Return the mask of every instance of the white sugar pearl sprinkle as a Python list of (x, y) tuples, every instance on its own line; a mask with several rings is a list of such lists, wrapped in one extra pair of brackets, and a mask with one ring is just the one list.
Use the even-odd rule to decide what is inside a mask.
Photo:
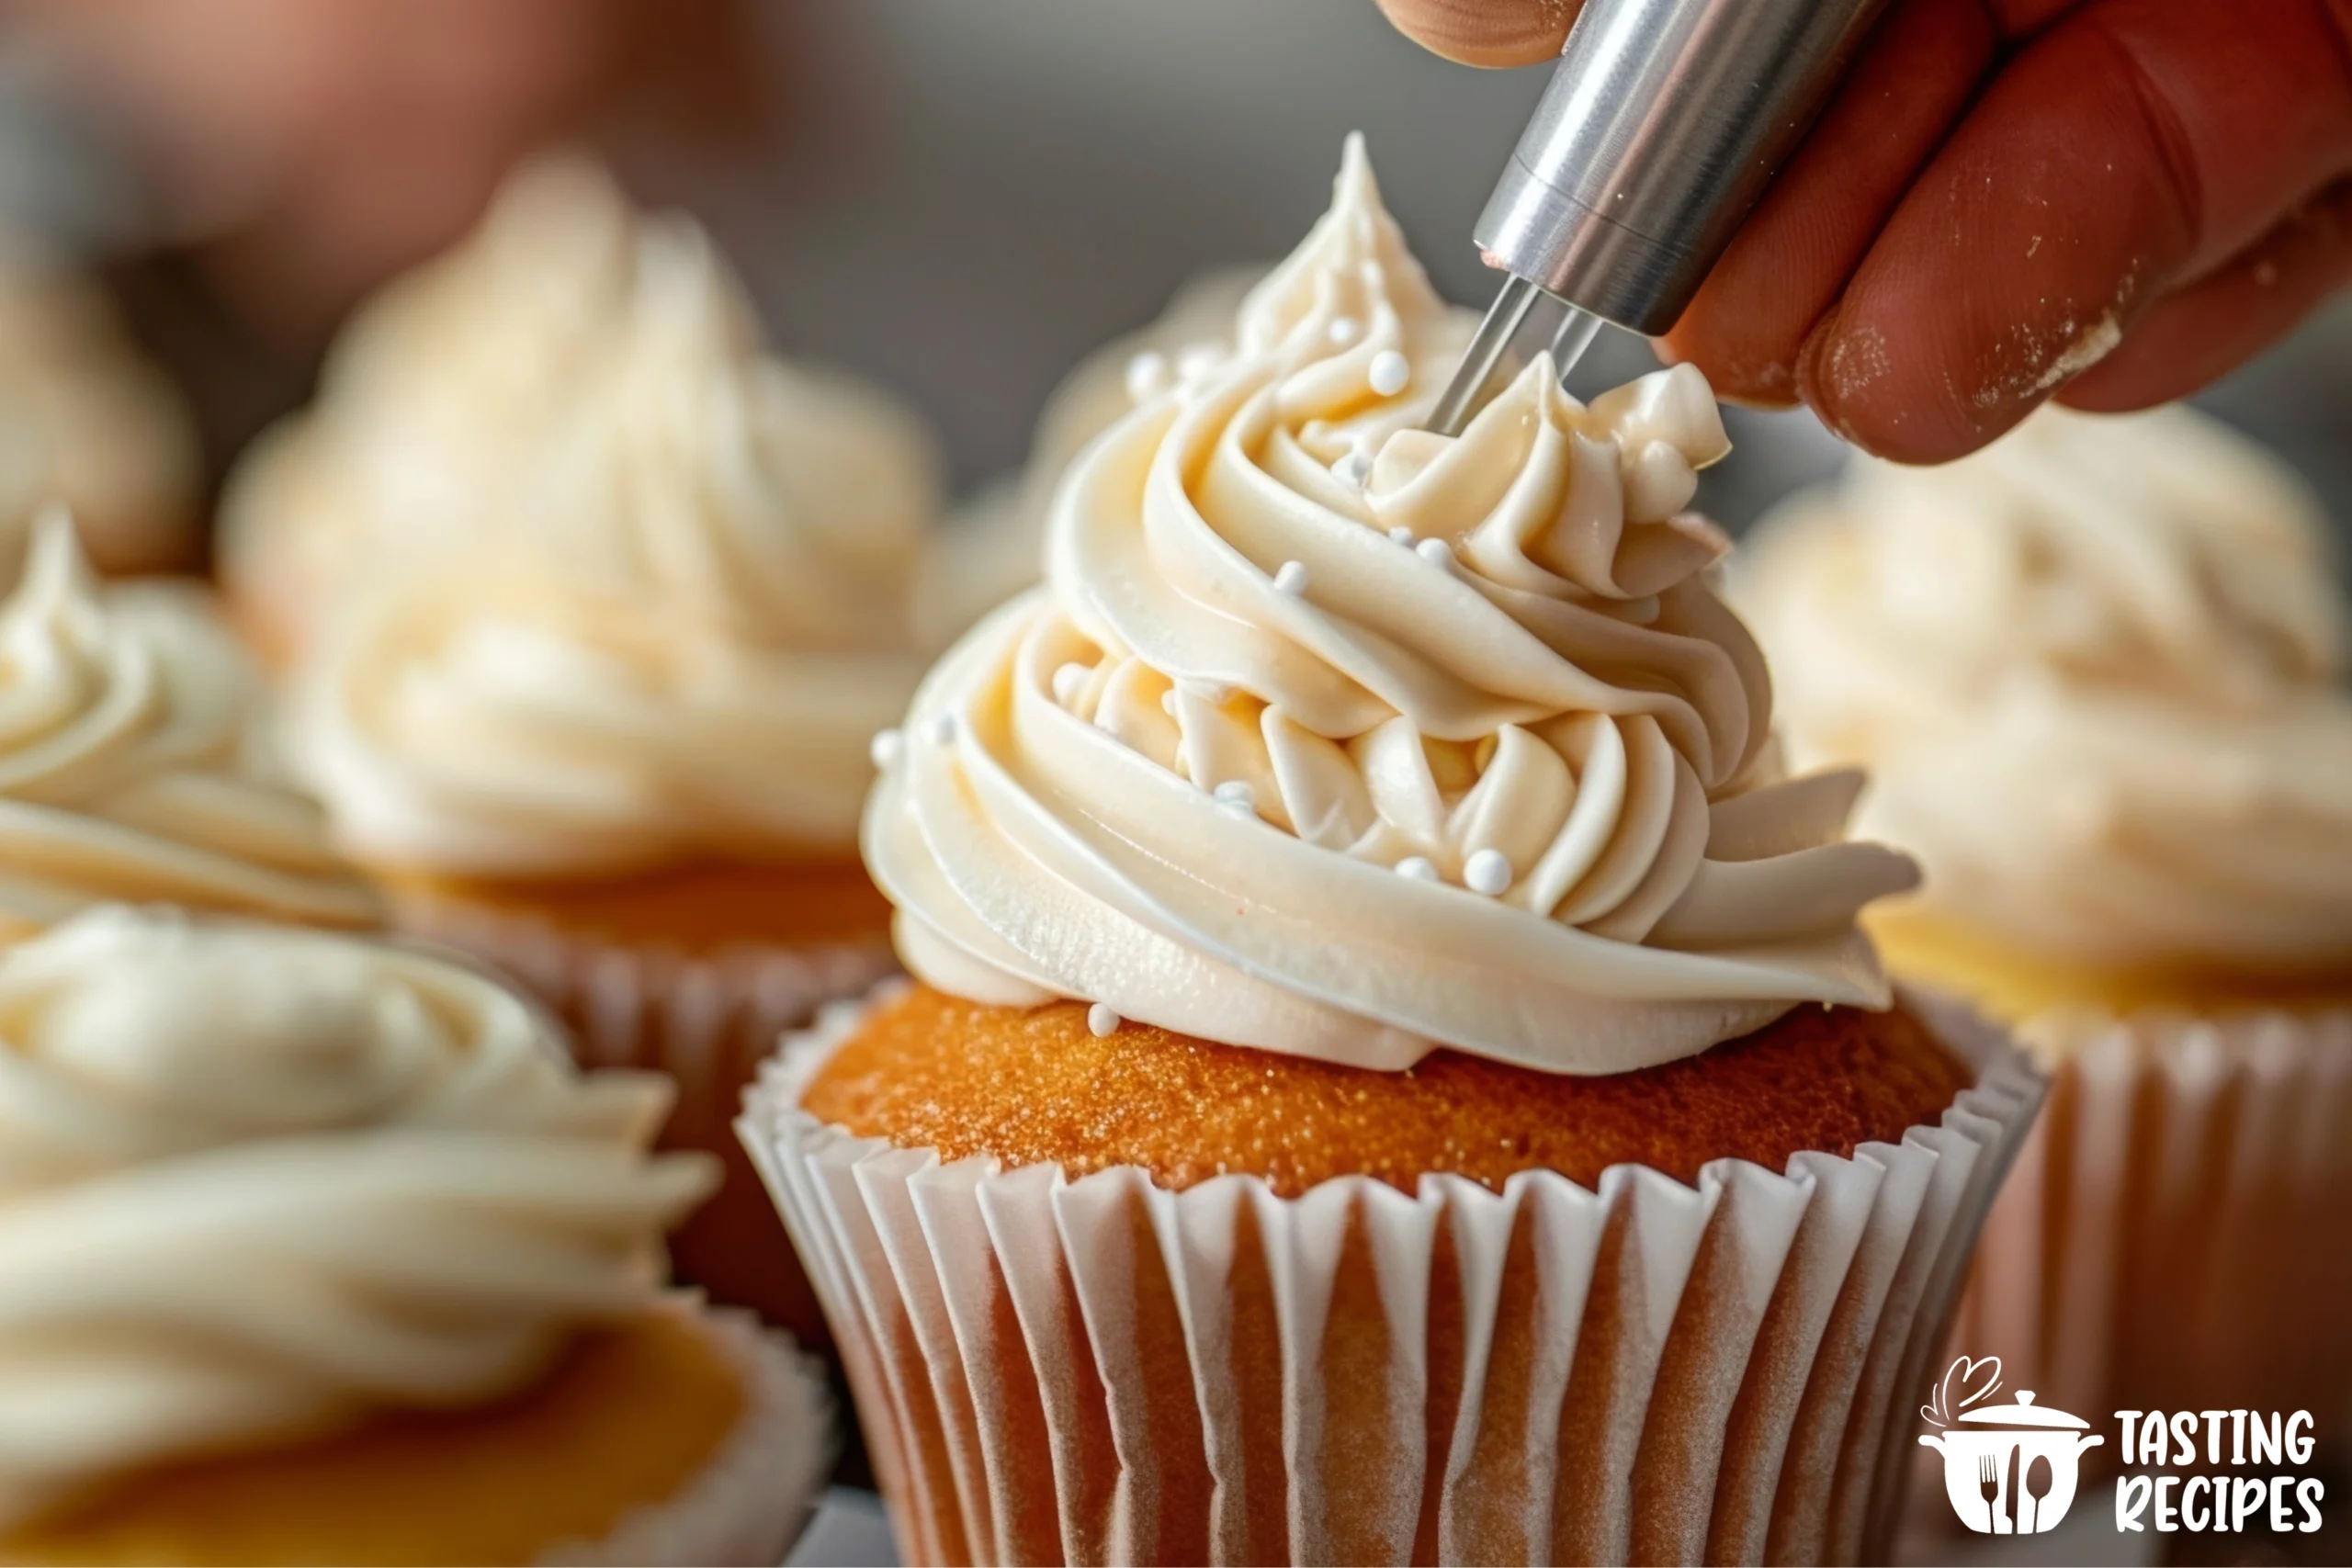
[(1393, 396), (1404, 390), (1411, 379), (1410, 365), (1404, 355), (1395, 350), (1384, 350), (1373, 357), (1368, 371), (1370, 385), (1374, 392), (1383, 396)]
[(1453, 558), (1452, 549), (1445, 540), (1438, 538), (1424, 538), (1414, 547), (1417, 554), (1423, 561), (1434, 566), (1444, 566), (1450, 564)]
[(939, 714), (927, 721), (926, 733), (931, 740), (943, 745), (951, 743), (956, 739), (957, 727), (955, 716), (951, 714)]
[(1513, 869), (1507, 856), (1498, 850), (1487, 848), (1474, 852), (1465, 863), (1464, 872), (1465, 885), (1473, 891), (1487, 897), (1498, 897), (1507, 891), (1514, 879)]
[(1329, 341), (1334, 344), (1343, 346), (1353, 342), (1361, 335), (1363, 329), (1361, 321), (1350, 317), (1340, 317), (1333, 320), (1327, 329)]
[(1057, 668), (1051, 679), (1051, 691), (1057, 705), (1067, 706), (1074, 701), (1091, 672), (1085, 666), (1074, 661), (1062, 663)]
[(1163, 390), (1169, 382), (1170, 367), (1165, 355), (1155, 351), (1136, 354), (1128, 363), (1125, 376), (1125, 389), (1131, 400), (1140, 402)]
[(1290, 560), (1283, 563), (1274, 575), (1272, 581), (1274, 588), (1282, 593), (1295, 597), (1301, 596), (1306, 592), (1308, 580), (1306, 569), (1302, 562)]
[(1229, 780), (1218, 784), (1213, 793), (1219, 805), (1254, 812), (1256, 803), (1253, 787), (1245, 781)]
[(1358, 451), (1351, 451), (1340, 458), (1332, 466), (1331, 471), (1341, 483), (1352, 489), (1362, 490), (1368, 479), (1371, 466), (1369, 458)]
[(1110, 1036), (1121, 1026), (1122, 1017), (1107, 1004), (1098, 1001), (1090, 1006), (1087, 1015), (1087, 1024), (1091, 1032), (1098, 1038)]
[(1413, 547), (1416, 542), (1416, 536), (1413, 530), (1409, 526), (1399, 525), (1388, 529), (1387, 536), (1392, 542), (1403, 547)]
[(1185, 380), (1195, 380), (1205, 377), (1216, 369), (1225, 357), (1215, 346), (1200, 344), (1181, 351), (1177, 360), (1178, 374)]
[(1412, 880), (1433, 883), (1441, 879), (1433, 863), (1428, 858), (1417, 855), (1405, 858), (1397, 863), (1395, 869), (1398, 874)]
[(897, 728), (884, 728), (872, 737), (869, 747), (869, 757), (876, 770), (887, 770), (896, 762), (903, 750), (903, 737)]

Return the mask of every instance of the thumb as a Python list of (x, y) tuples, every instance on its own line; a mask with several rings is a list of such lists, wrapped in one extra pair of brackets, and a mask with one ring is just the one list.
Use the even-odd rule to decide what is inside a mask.
[(1383, 13), (1406, 37), (1446, 59), (1478, 67), (1511, 67), (1537, 62), (1558, 55), (1581, 0), (1376, 0)]

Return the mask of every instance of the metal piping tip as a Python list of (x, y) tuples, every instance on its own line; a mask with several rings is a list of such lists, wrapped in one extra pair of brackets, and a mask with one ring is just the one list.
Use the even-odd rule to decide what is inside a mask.
[(1536, 284), (1517, 275), (1510, 275), (1494, 299), (1468, 347), (1460, 367), (1433, 410), (1426, 428), (1443, 436), (1457, 435), (1474, 412), (1479, 396), (1542, 291)]
[(1457, 435), (1476, 413), (1498, 365), (1539, 300), (1559, 306), (1566, 311), (1551, 337), (1549, 348), (1556, 374), (1564, 381), (1591, 344), (1604, 322), (1602, 318), (1559, 299), (1525, 277), (1511, 274), (1497, 295), (1468, 347), (1457, 371), (1433, 410), (1426, 428), (1443, 436)]

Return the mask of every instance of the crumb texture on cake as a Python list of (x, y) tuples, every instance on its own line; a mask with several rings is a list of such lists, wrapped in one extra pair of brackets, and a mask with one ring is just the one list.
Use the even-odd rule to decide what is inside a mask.
[(1802, 1007), (1767, 1028), (1695, 1056), (1632, 1073), (1593, 1077), (1555, 1075), (1440, 1050), (1407, 1072), (1384, 1073), (1205, 1042), (1130, 1021), (1098, 1037), (1078, 1002), (1023, 1009), (976, 1005), (920, 986), (882, 1005), (815, 1075), (801, 1109), (855, 1135), (937, 1150), (944, 1161), (986, 1155), (1011, 1166), (1057, 1162), (1072, 1179), (1112, 1166), (1136, 1165), (1176, 1190), (1227, 1174), (1257, 1175), (1285, 1197), (1338, 1176), (1366, 1175), (1408, 1191), (1423, 1173), (1453, 1173), (1497, 1189), (1517, 1171), (1549, 1168), (1589, 1187), (1612, 1164), (1639, 1163), (1688, 1181), (1711, 1159), (1737, 1156), (1778, 1171), (1800, 1150), (1840, 1156), (1939, 1117), (1974, 1076), (1911, 1013)]

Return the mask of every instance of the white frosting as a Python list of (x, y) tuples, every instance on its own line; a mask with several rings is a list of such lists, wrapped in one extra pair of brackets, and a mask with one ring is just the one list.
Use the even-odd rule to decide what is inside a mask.
[(259, 741), (260, 695), (244, 659), (197, 591), (179, 585), (141, 583), (99, 589), (63, 513), (51, 513), (39, 528), (24, 579), (0, 611), (0, 936), (24, 935), (96, 902), (163, 901), (317, 924), (372, 925), (379, 913), (371, 892), (331, 848), (320, 809), (278, 777)]
[(636, 220), (620, 190), (597, 165), (558, 155), (524, 166), (500, 192), (480, 229), (462, 244), (394, 282), (362, 307), (334, 345), (314, 406), (266, 433), (236, 468), (223, 499), (219, 546), (220, 575), (232, 596), (269, 620), (290, 655), (310, 649), (349, 595), (396, 559), (418, 558), (503, 527), (531, 502), (547, 464), (544, 446), (610, 349), (612, 328), (629, 318)]
[(1872, 773), (1862, 826), (1918, 853), (1928, 872), (1919, 908), (2021, 946), (2090, 965), (2139, 968), (2182, 964), (2267, 975), (2342, 971), (2352, 957), (2352, 705), (2345, 692), (2346, 620), (2315, 501), (2278, 462), (2200, 416), (2178, 408), (2121, 418), (2047, 410), (1980, 455), (1932, 470), (1860, 460), (1837, 490), (1799, 500), (1764, 527), (1740, 596), (1774, 659), (1792, 752), (1802, 761), (1866, 763)]
[(1771, 782), (1762, 660), (1705, 581), (1723, 537), (1684, 513), (1700, 467), (1727, 449), (1712, 397), (1694, 370), (1662, 372), (1580, 407), (1539, 358), (1454, 441), (1416, 430), (1464, 347), (1464, 321), (1437, 299), (1387, 215), (1352, 141), (1329, 214), (1241, 308), (1233, 348), (1150, 399), (1088, 450), (1062, 483), (1049, 530), (1048, 584), (984, 622), (933, 671), (865, 820), (867, 864), (899, 907), (900, 953), (931, 984), (989, 1002), (1075, 997), (1191, 1035), (1378, 1067), (1404, 1066), (1440, 1043), (1558, 1071), (1611, 1073), (1690, 1054), (1758, 1026), (1803, 998), (1884, 1005), (1888, 991), (1854, 913), (1914, 874), (1898, 855), (1837, 840), (1856, 778)]
[(701, 230), (682, 215), (640, 216), (594, 165), (559, 158), (526, 168), (508, 185), (475, 237), (371, 302), (338, 344), (317, 407), (270, 438), (239, 475), (226, 507), (223, 576), (287, 627), (297, 653), (323, 649), (322, 626), (392, 579), (424, 571), (461, 545), (452, 574), (465, 573), (486, 541), (526, 538), (578, 571), (664, 603), (667, 614), (769, 646), (827, 653), (911, 649), (914, 580), (939, 502), (939, 460), (926, 431), (893, 400), (844, 376), (794, 365), (764, 351), (742, 290)]
[(496, 983), (455, 964), (359, 940), (115, 908), (94, 911), (0, 956), (0, 1520), (150, 1461), (294, 1439), (382, 1409), (467, 1406), (507, 1393), (538, 1373), (577, 1326), (643, 1307), (664, 1280), (662, 1234), (716, 1183), (709, 1157), (645, 1153), (672, 1098), (668, 1080), (646, 1074), (579, 1075), (539, 1015)]
[(300, 761), (334, 808), (340, 840), (367, 861), (465, 875), (593, 876), (703, 854), (743, 861), (848, 852), (870, 773), (869, 738), (900, 714), (922, 668), (913, 622), (914, 579), (936, 503), (935, 464), (922, 431), (891, 401), (845, 378), (792, 367), (762, 352), (740, 291), (698, 231), (656, 221), (633, 235), (627, 288), (566, 397), (566, 416), (534, 446), (539, 464), (503, 520), (467, 549), (378, 569), (384, 581), (345, 601), (346, 622), (305, 673), (293, 736)]

